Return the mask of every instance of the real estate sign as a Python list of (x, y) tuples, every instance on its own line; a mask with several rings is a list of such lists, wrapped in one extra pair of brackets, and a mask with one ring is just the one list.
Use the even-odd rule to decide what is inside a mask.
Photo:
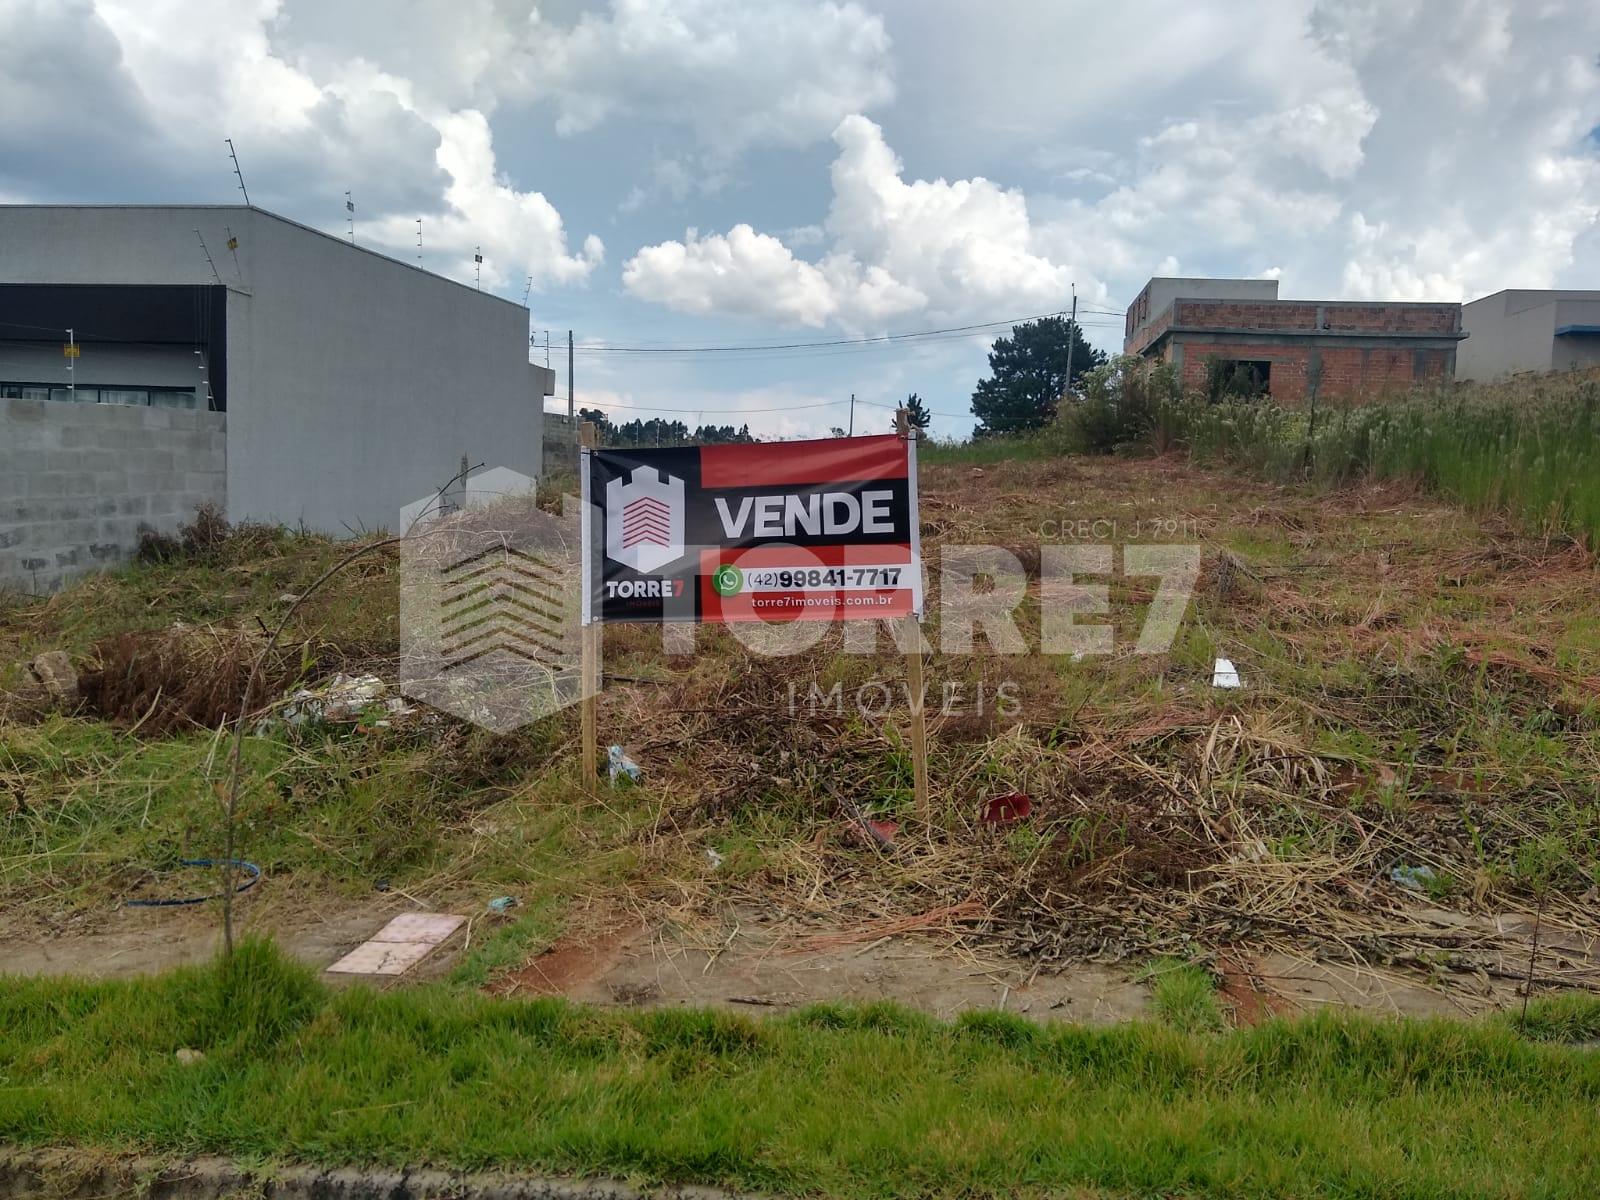
[(914, 440), (892, 434), (859, 438), (657, 449), (585, 449), (581, 465), (584, 506), (584, 622), (695, 622), (884, 619), (923, 611)]

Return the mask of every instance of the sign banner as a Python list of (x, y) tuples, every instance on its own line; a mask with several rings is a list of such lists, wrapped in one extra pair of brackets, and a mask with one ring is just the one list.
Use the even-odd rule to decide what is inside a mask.
[(584, 450), (581, 465), (584, 508), (584, 622), (701, 622), (880, 619), (922, 613), (922, 586), (914, 440), (894, 434), (868, 437), (678, 448)]

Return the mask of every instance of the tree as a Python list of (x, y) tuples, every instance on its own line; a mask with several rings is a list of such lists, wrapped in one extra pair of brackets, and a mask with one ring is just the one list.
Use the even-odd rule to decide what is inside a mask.
[(616, 431), (602, 410), (579, 407), (577, 414), (579, 420), (591, 422), (595, 425), (597, 438), (601, 444), (612, 442)]
[(634, 419), (622, 425), (613, 424), (599, 409), (579, 409), (580, 418), (594, 422), (600, 445), (622, 448), (742, 443), (752, 443), (756, 441), (747, 424), (737, 427), (730, 425), (701, 425), (691, 431), (683, 421), (653, 417), (646, 420)]
[[(1042, 427), (1054, 419), (1058, 404), (1069, 392), (1076, 396), (1083, 376), (1106, 362), (1106, 355), (1084, 343), (1081, 329), (1072, 321), (1059, 317), (1048, 317), (1013, 327), (1011, 337), (999, 337), (988, 354), (991, 377), (980, 381), (972, 397), (972, 411), (979, 419), (975, 437), (1024, 432)], [(1072, 344), (1070, 381), (1067, 376), (1068, 344)]]
[(909, 396), (904, 406), (907, 412), (909, 425), (914, 429), (920, 432), (926, 431), (931, 424), (932, 415), (926, 408), (917, 393), (913, 392)]

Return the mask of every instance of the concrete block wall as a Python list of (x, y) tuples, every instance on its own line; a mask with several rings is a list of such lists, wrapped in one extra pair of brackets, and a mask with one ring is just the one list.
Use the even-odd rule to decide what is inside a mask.
[(210, 501), (225, 509), (227, 492), (226, 415), (214, 412), (0, 399), (0, 588), (46, 595), (82, 574), (124, 562), (137, 547), (142, 527), (170, 533), (191, 518), (197, 505)]
[(564, 415), (546, 412), (544, 417), (542, 479), (554, 475), (573, 475), (576, 471), (577, 422)]

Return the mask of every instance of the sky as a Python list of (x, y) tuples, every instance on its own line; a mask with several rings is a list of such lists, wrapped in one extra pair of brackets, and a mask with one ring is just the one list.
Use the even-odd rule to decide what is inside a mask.
[(795, 438), (847, 426), (854, 392), (856, 432), (889, 429), (894, 408), (914, 391), (934, 413), (935, 436), (965, 437), (988, 342), (1014, 320), (1067, 310), (1075, 287), (1086, 337), (1110, 353), (1121, 348), (1122, 312), (1151, 275), (1276, 276), (1282, 297), (1469, 300), (1505, 287), (1600, 287), (1600, 6), (1586, 0), (877, 0), (544, 0), (0, 0), (0, 202), (230, 203), (240, 198), (223, 138), (233, 138), (253, 203), (342, 236), (351, 192), (357, 242), (414, 262), (419, 218), (426, 267), (470, 283), (481, 246), (483, 287), (529, 305), (535, 360), (558, 368), (553, 410), (566, 411), (566, 330), (574, 330), (576, 401), (620, 421), (661, 416)]

